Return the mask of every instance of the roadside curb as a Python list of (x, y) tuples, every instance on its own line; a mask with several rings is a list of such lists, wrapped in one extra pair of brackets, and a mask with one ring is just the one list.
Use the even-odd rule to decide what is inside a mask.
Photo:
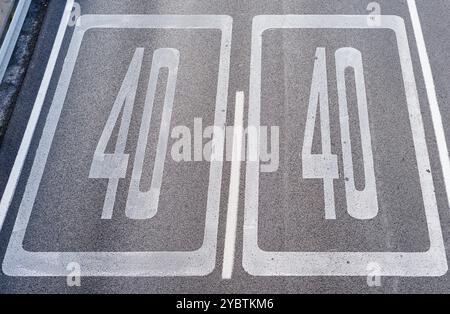
[(18, 95), (30, 62), (38, 36), (40, 32), (41, 25), (45, 16), (48, 0), (33, 0), (31, 3), (16, 44), (7, 69), (6, 70), (3, 80), (0, 84), (0, 145), (5, 132)]
[(14, 1), (12, 0), (0, 0), (0, 43), (6, 31), (7, 27), (14, 7)]

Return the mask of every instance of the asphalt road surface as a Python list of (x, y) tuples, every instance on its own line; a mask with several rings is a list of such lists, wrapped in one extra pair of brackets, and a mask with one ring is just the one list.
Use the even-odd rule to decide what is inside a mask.
[[(450, 143), (449, 32), (450, 2), (445, 0), (423, 1), (378, 0), (312, 1), (193, 1), (79, 0), (73, 12), (71, 2), (51, 1), (33, 59), (0, 152), (0, 188), (4, 191), (0, 211), (8, 212), (0, 235), (1, 261), (0, 292), (187, 293), (446, 293), (450, 288), (447, 253), (450, 240), (449, 202), (447, 194), (450, 172), (447, 147)], [(261, 140), (253, 147), (255, 130)], [(247, 128), (247, 138), (241, 133), (240, 124)]]

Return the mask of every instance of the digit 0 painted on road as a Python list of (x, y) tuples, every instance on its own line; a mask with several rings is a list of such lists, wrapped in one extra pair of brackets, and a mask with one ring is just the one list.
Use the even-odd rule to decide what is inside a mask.
[[(12, 276), (67, 276), (67, 266), (71, 263), (79, 263), (82, 276), (202, 276), (211, 273), (216, 266), (217, 235), (222, 174), (222, 161), (214, 161), (210, 162), (204, 236), (202, 246), (195, 251), (89, 252), (32, 252), (24, 249), (23, 242), (53, 140), (65, 101), (79, 51), (86, 31), (97, 28), (108, 29), (217, 29), (221, 31), (220, 54), (214, 124), (218, 126), (225, 126), (226, 116), (231, 44), (232, 18), (228, 16), (210, 15), (201, 16), (177, 15), (83, 15), (77, 21), (62, 71), (35, 157), (3, 263), (3, 273)], [(109, 178), (108, 191), (102, 218), (110, 218), (115, 191), (118, 179), (123, 177), (128, 158), (123, 151), (129, 120), (136, 92), (129, 85), (136, 85), (141, 66), (144, 49), (137, 48), (127, 75), (111, 115), (96, 151), (90, 174), (93, 177)], [(170, 75), (169, 79), (162, 123), (167, 124), (170, 119), (178, 62), (177, 50), (168, 48), (155, 51), (154, 57), (155, 67), (152, 71), (145, 109), (151, 112), (158, 68), (168, 65), (175, 76)], [(124, 136), (119, 136), (116, 150), (120, 150), (117, 156), (104, 153), (109, 134), (121, 110), (119, 106), (126, 106), (122, 118)], [(149, 217), (154, 214), (155, 208), (149, 213), (142, 213), (138, 203), (129, 203), (127, 214), (135, 218)], [(164, 155), (167, 139), (168, 127), (161, 131), (158, 146), (159, 154)], [(159, 167), (152, 182), (152, 186), (160, 187), (161, 179), (162, 163), (160, 159), (154, 167)], [(139, 142), (146, 140), (150, 120), (143, 122)], [(140, 168), (145, 145), (141, 143), (141, 150), (136, 156)], [(139, 177), (141, 169), (137, 169), (133, 176)], [(131, 186), (134, 196), (136, 187)], [(223, 136), (224, 132), (212, 136)], [(223, 139), (218, 142), (223, 144)]]
[[(380, 23), (367, 23), (367, 17), (363, 15), (262, 15), (254, 18), (253, 23), (248, 125), (258, 130), (261, 122), (262, 52), (264, 31), (271, 29), (389, 29), (394, 31), (397, 40), (409, 116), (415, 151), (429, 238), (429, 249), (423, 252), (335, 252), (267, 251), (260, 248), (258, 238), (260, 163), (256, 161), (248, 161), (246, 172), (244, 231), (243, 238), (243, 267), (249, 274), (257, 276), (367, 276), (367, 266), (375, 263), (380, 266), (381, 276), (439, 276), (445, 274), (448, 269), (437, 205), (432, 174), (426, 169), (431, 169), (411, 57), (405, 25), (403, 19), (397, 16), (380, 16)], [(345, 47), (336, 51), (336, 59), (341, 131), (345, 176), (349, 177), (345, 185), (349, 215), (357, 219), (370, 219), (377, 215), (378, 209), (375, 179), (373, 172), (373, 165), (366, 97), (362, 68), (361, 56), (358, 50), (349, 47)], [(318, 48), (316, 56), (303, 152), (301, 154), (307, 164), (308, 171), (303, 170), (304, 179), (315, 178), (323, 178), (325, 203), (325, 219), (335, 219), (332, 181), (336, 178), (337, 166), (329, 147), (329, 119), (324, 48)], [(361, 127), (362, 149), (364, 157), (365, 189), (357, 192), (354, 184), (344, 72), (347, 67), (353, 68), (355, 73), (359, 118)], [(322, 155), (312, 155), (311, 150), (317, 104), (318, 100), (320, 104), (322, 143)]]

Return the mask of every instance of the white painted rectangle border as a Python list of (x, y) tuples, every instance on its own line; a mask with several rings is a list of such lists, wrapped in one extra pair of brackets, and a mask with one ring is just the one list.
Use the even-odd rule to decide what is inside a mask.
[(259, 162), (247, 161), (245, 196), (245, 208), (243, 246), (243, 268), (252, 275), (261, 276), (365, 276), (369, 273), (367, 267), (375, 263), (379, 265), (382, 276), (440, 276), (445, 274), (448, 268), (432, 176), (426, 169), (431, 169), (412, 62), (404, 20), (399, 16), (380, 15), (380, 25), (368, 25), (366, 15), (262, 15), (254, 17), (253, 22), (248, 126), (258, 130), (260, 125), (261, 98), (262, 35), (265, 30), (278, 28), (282, 29), (301, 28), (313, 29), (317, 28), (344, 29), (390, 29), (394, 31), (397, 39), (411, 125), (416, 155), (430, 242), (430, 248), (425, 252), (270, 252), (262, 250), (258, 244), (259, 174)]
[[(53, 139), (66, 96), (84, 34), (91, 28), (109, 28), (140, 29), (148, 28), (177, 29), (218, 29), (222, 32), (215, 111), (214, 126), (225, 129), (230, 61), (232, 24), (232, 18), (224, 15), (82, 15), (77, 21), (54, 97), (48, 115), (21, 203), (16, 221), (3, 262), (3, 272), (10, 276), (64, 276), (68, 274), (67, 266), (74, 262), (80, 264), (81, 276), (203, 276), (212, 272), (216, 264), (218, 222), (223, 161), (211, 161), (210, 166), (207, 205), (205, 223), (204, 240), (201, 248), (194, 251), (116, 252), (30, 252), (25, 250), (22, 244)], [(49, 83), (51, 73), (46, 78), (37, 100), (41, 108)], [(25, 159), (33, 132), (28, 136), (23, 157)], [(55, 45), (51, 55), (56, 59), (61, 44)], [(225, 132), (214, 133), (214, 136), (224, 136)], [(63, 18), (64, 31), (67, 21)], [(37, 117), (31, 121), (37, 122)], [(223, 144), (219, 149), (224, 150)]]

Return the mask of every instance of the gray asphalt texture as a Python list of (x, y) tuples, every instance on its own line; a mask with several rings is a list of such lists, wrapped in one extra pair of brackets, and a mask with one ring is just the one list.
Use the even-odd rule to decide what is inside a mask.
[[(280, 126), (280, 164), (277, 172), (260, 174), (260, 183), (258, 244), (265, 251), (354, 252), (424, 252), (429, 246), (427, 227), (395, 36), (388, 30), (285, 30), (273, 29), (263, 34), (261, 125)], [(94, 151), (135, 49), (145, 47), (144, 64), (128, 138), (127, 151), (133, 161), (153, 50), (164, 47), (178, 48), (181, 57), (171, 126), (185, 125), (192, 130), (194, 118), (202, 118), (204, 126), (213, 124), (221, 32), (214, 30), (118, 30), (96, 29), (88, 32), (84, 38), (69, 91), (58, 126), (23, 245), (27, 251), (188, 251), (197, 249), (202, 245), (209, 171), (209, 162), (176, 163), (170, 159), (170, 139), (158, 214), (149, 221), (134, 221), (125, 217), (124, 211), (132, 167), (128, 168), (127, 178), (120, 182), (112, 220), (100, 220), (107, 181), (88, 177)], [(255, 277), (246, 273), (242, 266), (242, 235), (244, 210), (245, 167), (242, 163), (236, 250), (233, 278), (225, 281), (221, 277), (230, 169), (231, 163), (224, 161), (215, 271), (204, 277), (82, 278), (82, 287), (67, 287), (65, 277), (37, 278), (0, 276), (0, 292), (134, 293), (444, 293), (450, 290), (450, 275), (434, 278), (383, 277), (381, 287), (368, 287), (365, 277)], [(249, 92), (252, 18), (265, 14), (366, 14), (367, 1), (354, 0), (338, 1), (234, 1), (148, 1), (124, 0), (80, 1), (82, 14), (211, 14), (230, 15), (233, 19), (233, 31), (227, 117), (227, 125), (233, 125), (235, 91)], [(380, 212), (374, 220), (360, 221), (351, 218), (346, 211), (335, 72), (333, 58), (335, 49), (352, 46), (362, 52), (365, 70), (369, 114)], [(337, 220), (325, 221), (323, 213), (323, 188), (320, 180), (301, 180), (301, 152), (316, 47), (327, 47), (332, 152), (338, 155), (340, 179), (335, 180)], [(64, 6), (64, 1), (51, 1), (35, 52), (0, 152), (0, 190), (4, 188), (39, 87)], [(450, 146), (449, 73), (450, 36), (448, 32), (450, 4), (447, 0), (417, 0), (418, 8), (432, 67), (447, 140)], [(438, 206), (446, 249), (450, 240), (449, 211), (429, 107), (414, 35), (406, 1), (379, 0), (383, 14), (400, 16), (405, 19), (431, 164)], [(70, 28), (67, 33), (21, 179), (0, 237), (0, 256), (4, 255), (39, 140), (71, 37)], [(149, 188), (162, 108), (164, 73), (160, 79), (148, 144), (141, 190)], [(362, 187), (364, 183), (356, 109), (349, 101), (356, 185)], [(351, 72), (347, 77), (350, 100), (355, 98)], [(320, 137), (315, 136), (313, 152), (320, 152)], [(249, 112), (245, 103), (245, 121)]]

